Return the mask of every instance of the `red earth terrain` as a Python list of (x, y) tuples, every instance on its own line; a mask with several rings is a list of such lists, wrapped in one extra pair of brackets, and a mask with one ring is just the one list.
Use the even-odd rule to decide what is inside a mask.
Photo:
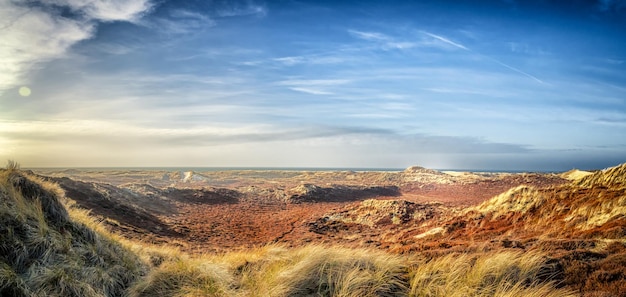
[(165, 242), (176, 243), (184, 250), (198, 253), (251, 247), (277, 243), (295, 246), (313, 242), (336, 242), (353, 246), (381, 246), (380, 235), (399, 226), (394, 225), (372, 228), (355, 224), (350, 228), (340, 227), (354, 233), (347, 239), (336, 235), (341, 232), (321, 232), (312, 225), (326, 214), (353, 207), (366, 199), (407, 201), (413, 203), (441, 203), (444, 207), (458, 208), (478, 204), (515, 186), (524, 185), (540, 187), (563, 184), (566, 180), (555, 174), (524, 173), (478, 174), (448, 174), (419, 167), (413, 167), (401, 172), (373, 172), (333, 171), (311, 172), (285, 171), (240, 171), (194, 172), (88, 170), (41, 171), (37, 172), (58, 183), (66, 191), (66, 195), (104, 220), (111, 228), (130, 238), (156, 243)]

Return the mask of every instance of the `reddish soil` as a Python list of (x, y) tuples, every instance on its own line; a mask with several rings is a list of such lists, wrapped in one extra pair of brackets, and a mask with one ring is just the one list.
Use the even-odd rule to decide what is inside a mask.
[(440, 184), (410, 184), (402, 187), (403, 199), (418, 202), (438, 202), (445, 203), (446, 205), (463, 207), (477, 204), (514, 187), (521, 185), (527, 185), (537, 187), (546, 187), (563, 184), (565, 181), (559, 177), (547, 175), (535, 174), (520, 174), (516, 175), (508, 175), (501, 178), (497, 178), (485, 179), (468, 183)]
[[(539, 187), (561, 184), (564, 180), (554, 175), (528, 174), (513, 174), (491, 175), (477, 179), (454, 178), (430, 171), (424, 173), (426, 180), (435, 182), (421, 182), (421, 177), (409, 182), (405, 181), (403, 173), (307, 172), (241, 172), (207, 173), (199, 176), (206, 179), (187, 183), (176, 183), (165, 186), (161, 177), (170, 174), (161, 172), (152, 173), (148, 172), (89, 172), (71, 171), (75, 180), (65, 177), (51, 178), (64, 188), (67, 195), (83, 207), (91, 209), (93, 214), (103, 217), (112, 228), (131, 238), (155, 243), (176, 241), (185, 250), (198, 253), (258, 246), (278, 242), (293, 246), (314, 242), (340, 243), (353, 246), (394, 246), (381, 239), (381, 235), (392, 231), (400, 226), (391, 224), (375, 228), (354, 224), (350, 226), (336, 226), (329, 232), (321, 232), (310, 225), (327, 214), (349, 208), (366, 199), (383, 199), (404, 200), (417, 203), (439, 202), (451, 207), (460, 207), (477, 204), (522, 183)], [(227, 184), (228, 188), (215, 188), (207, 185)], [(146, 184), (131, 183), (135, 180)], [(311, 186), (302, 186), (305, 182)]]

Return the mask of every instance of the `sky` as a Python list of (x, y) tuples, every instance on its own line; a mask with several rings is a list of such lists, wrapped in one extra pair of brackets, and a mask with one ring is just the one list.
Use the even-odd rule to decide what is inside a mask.
[(81, 0), (0, 0), (0, 159), (13, 160), (25, 167), (310, 167), (403, 168), (414, 165), (442, 169), (558, 171), (573, 169), (600, 169), (626, 162), (626, 0), (357, 1)]

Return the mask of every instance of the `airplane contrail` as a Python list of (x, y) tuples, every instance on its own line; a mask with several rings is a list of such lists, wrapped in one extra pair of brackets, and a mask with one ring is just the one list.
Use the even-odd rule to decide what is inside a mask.
[(438, 35), (433, 34), (428, 32), (422, 31), (425, 34), (429, 36), (439, 40), (443, 42), (454, 46), (468, 51), (472, 51), (471, 50), (464, 46), (458, 43), (456, 43), (448, 39)]
[(421, 31), (422, 33), (438, 40), (456, 47), (476, 54), (480, 56), (488, 59), (508, 69), (523, 75), (534, 80), (535, 81), (542, 84), (545, 84), (545, 82), (536, 77), (517, 68), (490, 57), (476, 52), (472, 50), (461, 44), (452, 41), (444, 37), (424, 31)]

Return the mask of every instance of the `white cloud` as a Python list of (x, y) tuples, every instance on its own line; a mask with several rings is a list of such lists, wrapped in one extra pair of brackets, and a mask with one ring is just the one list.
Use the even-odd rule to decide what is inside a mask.
[[(43, 0), (36, 6), (29, 6), (9, 0), (0, 0), (0, 25), (2, 36), (0, 43), (0, 93), (14, 87), (27, 84), (27, 74), (42, 63), (62, 57), (66, 54), (73, 45), (80, 41), (91, 38), (94, 34), (96, 21), (134, 21), (151, 8), (148, 0)], [(76, 19), (62, 16), (59, 10), (49, 6), (60, 6), (82, 14), (81, 18)]]
[[(401, 135), (383, 129), (323, 126), (292, 126), (261, 124), (257, 123), (246, 125), (216, 125), (197, 127), (165, 128), (147, 127), (124, 122), (89, 120), (58, 120), (51, 121), (9, 122), (0, 120), (0, 130), (4, 131), (9, 141), (0, 136), (0, 142), (8, 146), (0, 149), (0, 157), (18, 160), (26, 166), (153, 166), (158, 158), (160, 166), (183, 166), (190, 163), (199, 166), (340, 166), (405, 166), (421, 163), (433, 154), (447, 155), (462, 153), (524, 153), (528, 151), (524, 146), (488, 142), (473, 138), (435, 136), (419, 134)], [(375, 114), (361, 116), (379, 118)], [(46, 153), (41, 153), (41, 148), (45, 148)]]
[(278, 83), (279, 85), (298, 86), (324, 86), (341, 85), (346, 84), (351, 82), (350, 80), (342, 79), (319, 79), (303, 80), (299, 80), (295, 79), (293, 80), (287, 80), (279, 82)]
[(63, 56), (72, 45), (91, 36), (93, 29), (92, 24), (80, 21), (54, 16), (38, 8), (28, 8), (9, 4), (0, 9), (0, 19), (10, 20), (4, 24), (0, 41), (0, 61), (0, 92), (24, 83), (26, 75), (31, 69), (39, 63)]
[(389, 42), (385, 44), (387, 45), (386, 46), (391, 49), (398, 49), (402, 50), (414, 48), (415, 47), (419, 45), (413, 42)]
[(290, 57), (285, 57), (277, 58), (273, 59), (273, 60), (281, 63), (288, 66), (291, 66), (303, 63), (307, 60), (303, 57), (299, 56), (288, 56)]
[(324, 54), (312, 55), (290, 56), (283, 57), (271, 59), (274, 61), (286, 66), (292, 66), (302, 64), (320, 65), (331, 64), (337, 64), (346, 62), (352, 58), (352, 57), (337, 55), (333, 53), (329, 55)]
[(348, 30), (349, 33), (356, 37), (364, 40), (373, 41), (387, 41), (391, 39), (390, 37), (384, 34), (377, 32), (369, 32), (354, 30)]
[(306, 93), (316, 95), (330, 95), (334, 93), (326, 91), (319, 89), (310, 88), (298, 87), (291, 87), (290, 90)]
[(392, 37), (382, 33), (376, 32), (370, 32), (354, 30), (348, 30), (349, 33), (357, 38), (368, 41), (378, 44), (381, 49), (386, 50), (407, 50), (422, 45), (414, 42), (403, 41), (399, 41)]
[(152, 5), (149, 0), (42, 0), (41, 3), (66, 7), (76, 12), (84, 14), (87, 19), (105, 21), (135, 21), (152, 8)]
[(350, 80), (340, 79), (324, 79), (314, 80), (316, 79), (308, 80), (287, 80), (278, 82), (277, 85), (288, 86), (290, 90), (311, 94), (316, 95), (330, 95), (335, 93), (327, 89), (330, 87), (347, 84), (351, 82)]

